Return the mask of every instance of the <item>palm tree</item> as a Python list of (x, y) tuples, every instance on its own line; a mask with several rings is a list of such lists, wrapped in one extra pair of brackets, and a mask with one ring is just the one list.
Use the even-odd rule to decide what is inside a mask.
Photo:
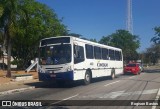
[(15, 35), (16, 21), (16, 19), (18, 10), (17, 5), (18, 7), (18, 0), (0, 0), (0, 6), (3, 11), (2, 12), (0, 18), (0, 27), (4, 32), (5, 39), (7, 48), (7, 52), (8, 56), (7, 61), (8, 67), (7, 71), (7, 75), (5, 76), (10, 77), (11, 77), (11, 47), (12, 43), (11, 42), (11, 37), (12, 39)]

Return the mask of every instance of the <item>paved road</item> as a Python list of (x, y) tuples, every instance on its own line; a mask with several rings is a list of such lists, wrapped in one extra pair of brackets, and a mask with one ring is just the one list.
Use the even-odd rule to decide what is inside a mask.
[[(154, 100), (159, 97), (158, 92), (160, 88), (160, 70), (156, 69), (158, 70), (147, 70), (139, 75), (121, 75), (116, 78), (117, 79), (111, 80), (107, 78), (108, 77), (94, 80), (92, 84), (85, 86), (79, 82), (76, 83), (76, 85), (72, 86), (67, 85), (62, 87), (58, 87), (54, 84), (50, 83), (50, 84), (39, 82), (31, 84), (31, 83), (26, 85), (37, 87), (35, 89), (27, 90), (23, 92), (17, 92), (10, 94), (6, 95), (2, 95), (0, 96), (0, 100), (60, 100), (58, 101), (51, 101), (53, 106), (54, 105), (61, 103), (63, 104), (67, 102), (71, 105), (75, 104), (80, 105), (84, 105), (83, 107), (77, 106), (62, 106), (41, 107), (41, 109), (54, 109), (58, 108), (63, 109), (73, 108), (73, 109), (77, 108), (80, 109), (82, 108), (87, 109), (91, 108), (92, 109), (97, 109), (101, 108), (104, 109), (108, 108), (113, 109), (153, 109), (160, 109), (160, 107), (148, 106), (106, 106), (108, 107), (104, 106), (108, 104), (111, 105), (126, 105), (126, 103), (130, 105), (131, 105), (131, 101), (128, 100)], [(137, 101), (133, 101), (132, 104), (136, 105)], [(144, 105), (143, 101), (140, 105)], [(103, 105), (101, 106), (96, 106), (98, 105)], [(110, 100), (111, 101), (106, 101), (106, 100)]]

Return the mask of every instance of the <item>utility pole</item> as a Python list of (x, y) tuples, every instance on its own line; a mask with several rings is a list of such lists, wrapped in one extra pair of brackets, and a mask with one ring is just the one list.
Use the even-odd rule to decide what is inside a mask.
[(132, 0), (127, 0), (127, 17), (126, 26), (126, 30), (130, 32), (132, 35), (133, 33), (133, 24), (132, 11)]

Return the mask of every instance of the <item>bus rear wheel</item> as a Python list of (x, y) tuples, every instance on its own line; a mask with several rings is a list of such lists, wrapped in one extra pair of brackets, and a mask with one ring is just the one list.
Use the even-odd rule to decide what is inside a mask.
[(84, 79), (84, 84), (87, 85), (91, 83), (91, 75), (89, 71), (86, 71)]

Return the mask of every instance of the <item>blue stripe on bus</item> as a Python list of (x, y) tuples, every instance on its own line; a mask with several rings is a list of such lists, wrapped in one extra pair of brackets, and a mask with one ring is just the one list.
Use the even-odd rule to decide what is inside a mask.
[(51, 74), (52, 73), (39, 73), (39, 80), (41, 81), (45, 81), (58, 80), (73, 80), (73, 71), (71, 71), (67, 72), (55, 73), (54, 72), (55, 76), (56, 77), (52, 77)]

